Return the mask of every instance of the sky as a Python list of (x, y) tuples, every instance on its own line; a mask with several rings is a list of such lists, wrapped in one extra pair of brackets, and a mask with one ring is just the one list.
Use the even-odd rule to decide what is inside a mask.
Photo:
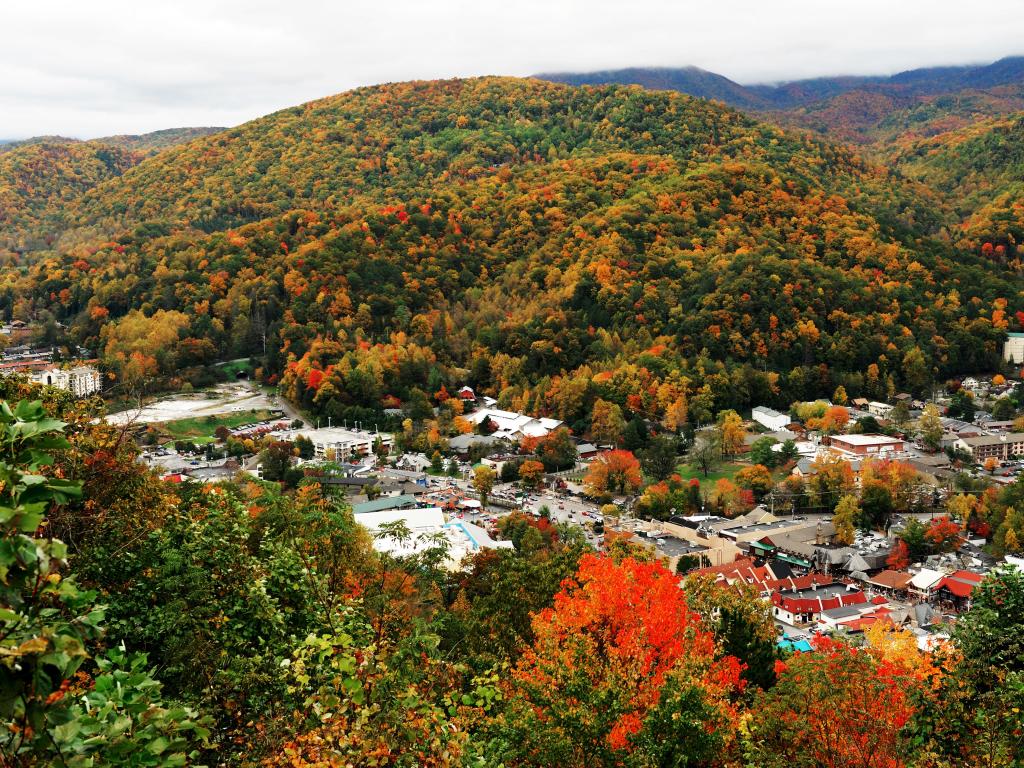
[(362, 0), (35, 0), (5, 3), (0, 13), (0, 139), (55, 134), (85, 138), (182, 126), (232, 126), (291, 105), (361, 86), (393, 81), (485, 75), (525, 76), (540, 72), (593, 70), (637, 66), (699, 66), (747, 84), (840, 74), (888, 74), (923, 66), (992, 62), (1004, 56), (1024, 53), (1024, 3), (1019, 0), (715, 0), (392, 0), (369, 2)]

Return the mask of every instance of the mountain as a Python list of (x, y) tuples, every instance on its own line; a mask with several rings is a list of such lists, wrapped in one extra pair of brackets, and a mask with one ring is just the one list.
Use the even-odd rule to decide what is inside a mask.
[(0, 155), (0, 258), (13, 252), (47, 249), (63, 229), (63, 217), (71, 204), (84, 192), (102, 182), (118, 176), (141, 159), (136, 153), (99, 143), (42, 139), (20, 143)]
[(225, 130), (223, 127), (185, 127), (181, 128), (166, 129), (139, 135), (119, 135), (104, 137), (93, 141), (134, 151), (151, 153), (189, 142), (195, 139)]
[(988, 116), (1003, 115), (1024, 108), (1024, 57), (1008, 57), (991, 64), (915, 69), (889, 76), (850, 76), (813, 78), (768, 85), (740, 85), (720, 75), (691, 67), (650, 69), (638, 68), (587, 73), (537, 75), (540, 79), (577, 84), (631, 84), (656, 89), (674, 90), (701, 98), (715, 99), (787, 126), (810, 129), (841, 141), (860, 144), (871, 144), (884, 137), (893, 138), (892, 125), (922, 110), (929, 112), (937, 125), (969, 122), (975, 115), (962, 112), (963, 102), (972, 102)]
[(223, 130), (219, 128), (177, 128), (139, 135), (113, 136), (87, 141), (58, 136), (42, 136), (0, 144), (0, 258), (22, 252), (43, 250), (52, 245), (56, 236), (65, 229), (64, 217), (80, 195), (102, 182), (118, 176), (148, 156), (168, 148)]
[(888, 161), (903, 174), (935, 188), (944, 190), (958, 221), (955, 238), (963, 249), (978, 250), (1001, 263), (1017, 260), (1024, 237), (1024, 145), (1024, 110), (1008, 117), (984, 119), (959, 128), (924, 138), (896, 143), (889, 147)]
[[(937, 237), (951, 223), (937, 194), (827, 141), (765, 124), (718, 104), (669, 92), (612, 86), (579, 88), (533, 80), (487, 78), (367, 87), (286, 110), (159, 153), (88, 189), (68, 205), (51, 239), (59, 246), (0, 278), (0, 313), (48, 310), (69, 324), (77, 341), (100, 351), (121, 382), (143, 375), (171, 377), (221, 356), (258, 356), (260, 375), (306, 407), (337, 418), (381, 418), (383, 405), (466, 383), (505, 397), (504, 404), (546, 412), (583, 426), (596, 396), (618, 401), (651, 419), (684, 409), (696, 420), (708, 420), (713, 409), (828, 395), (841, 383), (848, 392), (880, 396), (888, 385), (921, 386), (914, 362), (923, 350), (939, 375), (995, 366), (1005, 301), (1018, 295), (1015, 267), (994, 265)], [(176, 331), (173, 346), (153, 345), (169, 326)]]
[(637, 85), (656, 90), (672, 90), (701, 98), (718, 100), (739, 108), (748, 109), (766, 109), (772, 106), (771, 100), (721, 75), (692, 66), (680, 68), (633, 68), (582, 73), (552, 73), (535, 75), (538, 79), (574, 85), (605, 85), (610, 84)]
[(1024, 80), (1024, 57), (1008, 57), (991, 64), (914, 69), (889, 76), (840, 76), (797, 80), (769, 85), (740, 85), (723, 76), (694, 67), (672, 68), (634, 68), (583, 73), (551, 73), (535, 75), (540, 79), (577, 85), (620, 84), (679, 91), (694, 96), (721, 100), (732, 106), (745, 109), (791, 109), (830, 99), (852, 91), (868, 91), (904, 97), (931, 95), (969, 89), (985, 89), (1003, 85), (1021, 84)]

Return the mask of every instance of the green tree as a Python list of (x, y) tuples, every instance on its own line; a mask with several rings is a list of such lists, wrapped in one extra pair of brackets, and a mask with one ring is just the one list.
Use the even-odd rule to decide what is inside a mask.
[(486, 507), (490, 493), (493, 489), (497, 475), (491, 467), (484, 465), (479, 465), (474, 469), (473, 478), (473, 486), (479, 495), (482, 504)]
[(650, 445), (638, 453), (642, 468), (647, 475), (656, 480), (663, 480), (675, 472), (677, 461), (676, 442), (671, 436), (659, 435), (651, 440)]
[(759, 464), (769, 468), (773, 467), (778, 463), (780, 456), (779, 452), (772, 450), (772, 447), (779, 442), (775, 438), (768, 436), (763, 436), (754, 441), (750, 448), (749, 458), (752, 464)]
[[(4, 765), (129, 766), (184, 765), (195, 753), (195, 744), (209, 735), (189, 708), (166, 708), (160, 697), (161, 685), (148, 674), (146, 657), (113, 650), (96, 659), (90, 655), (103, 630), (104, 609), (95, 603), (95, 594), (80, 590), (73, 576), (62, 574), (67, 548), (57, 539), (35, 537), (50, 509), (80, 495), (79, 483), (42, 474), (54, 461), (54, 452), (68, 450), (71, 445), (60, 435), (66, 423), (47, 417), (40, 402), (20, 401), (13, 410), (6, 401), (0, 401), (0, 559), (4, 564), (0, 584), (0, 651), (0, 710), (5, 726), (0, 737), (0, 756)], [(78, 670), (91, 675), (94, 684), (83, 697), (69, 695), (68, 686)]]

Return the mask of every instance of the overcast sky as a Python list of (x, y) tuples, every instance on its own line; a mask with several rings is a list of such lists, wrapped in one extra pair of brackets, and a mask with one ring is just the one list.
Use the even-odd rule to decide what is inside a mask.
[(885, 74), (933, 64), (984, 63), (1024, 51), (1024, 2), (1017, 0), (661, 0), (163, 0), (36, 0), (4, 3), (0, 13), (0, 139), (49, 134), (88, 137), (191, 125), (234, 125), (280, 108), (363, 85), (402, 80), (495, 74), (523, 76), (543, 71), (582, 71), (633, 66), (701, 66), (745, 84), (832, 74)]

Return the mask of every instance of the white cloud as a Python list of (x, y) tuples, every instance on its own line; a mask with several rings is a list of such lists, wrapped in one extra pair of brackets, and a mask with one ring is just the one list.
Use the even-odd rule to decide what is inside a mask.
[(962, 0), (860, 0), (856, 3), (802, 0), (721, 0), (716, 3), (660, 0), (406, 0), (370, 3), (359, 0), (181, 0), (159, 3), (119, 0), (39, 0), (6, 5), (0, 18), (0, 137), (56, 133), (83, 136), (145, 131), (180, 125), (232, 125), (286, 106), (358, 86), (397, 80), (494, 74), (527, 75), (541, 71), (601, 69), (630, 66), (700, 66), (746, 83), (835, 74), (884, 74), (920, 66), (990, 61), (1022, 51), (1017, 39), (1024, 26), (1024, 4), (1016, 0), (975, 0), (968, 11)]

